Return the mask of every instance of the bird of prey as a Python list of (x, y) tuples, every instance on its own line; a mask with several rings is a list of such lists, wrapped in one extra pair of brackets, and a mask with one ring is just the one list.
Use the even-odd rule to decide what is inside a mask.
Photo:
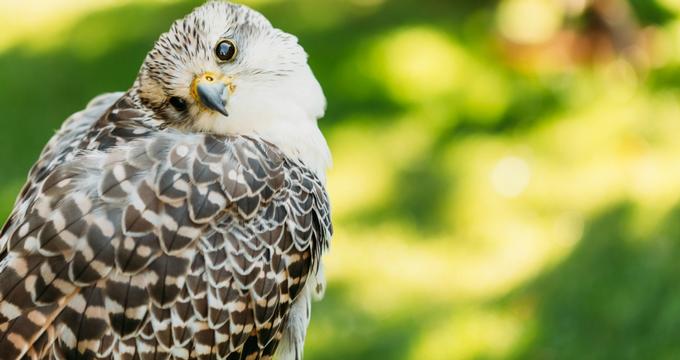
[(127, 92), (97, 96), (86, 108), (68, 118), (40, 155), (0, 237), (0, 359), (271, 359), (300, 359), (310, 317), (310, 300), (324, 291), (321, 260), (332, 235), (329, 202), (324, 186), (331, 155), (317, 123), (325, 111), (325, 97), (295, 36), (274, 28), (262, 14), (244, 6), (214, 0), (199, 7), (162, 34), (146, 57), (135, 81)]

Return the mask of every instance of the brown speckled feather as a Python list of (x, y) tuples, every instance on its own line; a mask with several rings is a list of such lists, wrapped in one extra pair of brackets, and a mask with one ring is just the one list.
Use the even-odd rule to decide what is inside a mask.
[(299, 161), (285, 157), (275, 146), (253, 137), (220, 137), (161, 129), (131, 96), (118, 94), (96, 99), (84, 112), (74, 115), (52, 139), (36, 165), (8, 223), (0, 235), (3, 259), (0, 265), (0, 359), (74, 359), (270, 359), (283, 335), (283, 327), (290, 309), (315, 268), (332, 232), (328, 201), (322, 183)]

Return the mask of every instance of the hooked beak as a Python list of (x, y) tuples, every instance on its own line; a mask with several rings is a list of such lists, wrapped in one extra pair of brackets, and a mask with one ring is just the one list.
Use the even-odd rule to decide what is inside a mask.
[(191, 93), (195, 100), (205, 108), (219, 112), (225, 116), (229, 115), (226, 109), (226, 106), (228, 101), (231, 84), (221, 77), (218, 77), (210, 73), (205, 73), (195, 78), (192, 84)]

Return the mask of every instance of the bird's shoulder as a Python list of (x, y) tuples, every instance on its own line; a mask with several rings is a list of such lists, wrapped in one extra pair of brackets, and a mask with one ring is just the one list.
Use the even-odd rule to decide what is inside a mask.
[[(0, 238), (6, 237), (12, 225), (16, 226), (19, 218), (27, 217), (28, 208), (47, 193), (50, 178), (54, 179), (67, 173), (79, 184), (94, 184), (100, 181), (109, 185), (122, 179), (116, 177), (125, 172), (134, 172), (134, 177), (152, 176), (154, 184), (142, 181), (135, 182), (136, 187), (147, 185), (165, 187), (152, 189), (159, 195), (180, 184), (189, 186), (187, 196), (203, 191), (215, 190), (202, 195), (225, 196), (224, 203), (240, 220), (251, 220), (257, 211), (267, 206), (285, 201), (296, 209), (289, 216), (308, 210), (313, 205), (322, 217), (324, 232), (332, 233), (329, 215), (330, 209), (323, 181), (299, 160), (287, 157), (272, 144), (259, 138), (244, 136), (216, 136), (208, 134), (182, 132), (163, 128), (126, 93), (112, 93), (99, 96), (92, 100), (85, 109), (68, 118), (46, 146), (29, 174), (28, 180), (16, 203), (14, 212), (0, 234)], [(225, 210), (218, 206), (218, 212), (210, 213), (210, 200), (199, 209), (193, 207), (192, 198), (186, 200), (194, 220), (201, 215), (198, 211), (207, 211), (211, 221), (216, 221), (217, 213)], [(310, 193), (316, 201), (312, 202), (305, 195)], [(98, 188), (99, 195), (106, 197)], [(179, 199), (163, 199), (172, 201)]]
[(16, 200), (14, 211), (0, 232), (0, 240), (4, 239), (3, 235), (12, 224), (21, 216), (22, 208), (34, 198), (39, 186), (54, 169), (61, 164), (72, 160), (79, 153), (78, 149), (82, 147), (83, 141), (102, 117), (124, 94), (123, 92), (116, 92), (102, 94), (94, 98), (81, 110), (69, 116), (47, 143), (39, 155), (38, 159), (30, 169), (26, 182)]

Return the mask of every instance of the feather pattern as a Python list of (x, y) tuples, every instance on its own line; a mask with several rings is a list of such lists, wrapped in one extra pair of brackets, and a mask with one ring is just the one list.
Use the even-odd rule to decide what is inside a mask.
[(86, 110), (73, 116), (50, 142), (32, 172), (9, 221), (0, 234), (0, 359), (73, 359), (271, 359), (288, 326), (290, 312), (298, 298), (307, 301), (302, 289), (314, 274), (332, 233), (328, 200), (322, 182), (298, 160), (287, 157), (273, 145), (255, 137), (196, 134), (164, 129), (128, 95), (115, 94), (95, 99)]

